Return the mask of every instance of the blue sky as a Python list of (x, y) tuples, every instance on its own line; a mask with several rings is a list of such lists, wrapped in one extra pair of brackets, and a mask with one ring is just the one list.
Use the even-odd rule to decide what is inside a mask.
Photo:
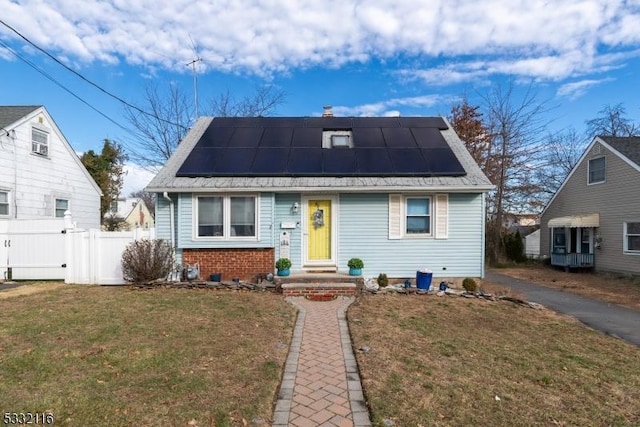
[[(203, 0), (105, 0), (0, 0), (0, 20), (106, 91), (144, 109), (144, 87), (151, 83), (163, 88), (171, 84), (192, 97), (194, 76), (186, 65), (198, 55), (198, 94), (202, 103), (226, 91), (238, 97), (253, 93), (258, 86), (272, 85), (286, 94), (286, 100), (274, 113), (280, 116), (311, 116), (321, 114), (323, 105), (333, 105), (335, 115), (447, 115), (455, 102), (466, 95), (471, 103), (480, 104), (482, 92), (511, 80), (516, 84), (516, 94), (531, 85), (539, 100), (549, 102), (550, 132), (572, 127), (582, 132), (585, 120), (596, 117), (604, 105), (623, 103), (631, 120), (640, 119), (640, 0), (566, 0), (555, 2), (532, 0), (374, 0), (360, 1), (338, 0)], [(105, 137), (127, 144), (131, 137), (123, 105), (40, 53), (0, 23), (0, 105), (45, 105), (77, 152), (100, 148)], [(149, 175), (131, 166), (124, 193), (143, 187)]]

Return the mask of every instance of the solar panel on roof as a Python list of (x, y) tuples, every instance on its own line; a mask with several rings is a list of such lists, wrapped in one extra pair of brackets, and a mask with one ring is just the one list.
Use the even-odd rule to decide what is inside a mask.
[(448, 148), (449, 146), (439, 130), (435, 128), (412, 128), (411, 131), (415, 137), (417, 143), (419, 147), (424, 148)]
[(305, 119), (306, 127), (317, 127), (327, 129), (351, 129), (353, 126), (353, 119), (349, 117), (310, 117)]
[(441, 117), (398, 117), (401, 126), (413, 128), (418, 127), (431, 127), (443, 130), (449, 129), (445, 122)]
[(268, 127), (264, 129), (261, 140), (259, 144), (260, 147), (290, 147), (292, 141), (293, 129), (285, 127)]
[(289, 148), (258, 148), (256, 151), (251, 170), (254, 174), (263, 175), (274, 175), (281, 174), (287, 167), (290, 150)]
[(326, 149), (322, 151), (323, 157), (323, 172), (334, 175), (354, 175), (357, 171), (355, 153), (354, 151), (348, 148), (340, 148), (338, 149)]
[(443, 176), (441, 175), (457, 176), (466, 175), (465, 169), (464, 169), (455, 155), (449, 148), (432, 148), (428, 149), (420, 149), (427, 163), (430, 171), (433, 175)]
[(322, 175), (322, 148), (292, 148), (289, 156), (289, 160), (287, 168), (287, 173), (290, 175), (295, 175), (318, 176)]
[(361, 175), (375, 176), (379, 174), (388, 175), (394, 171), (391, 161), (386, 148), (367, 148), (369, 149), (354, 148), (353, 150), (356, 156), (357, 170)]
[(246, 148), (257, 147), (261, 139), (264, 128), (244, 127), (238, 127), (234, 133), (229, 142), (229, 147), (240, 148)]
[(382, 133), (387, 147), (400, 148), (417, 148), (417, 146), (413, 136), (411, 132), (408, 128), (382, 128)]
[(427, 165), (419, 149), (415, 148), (389, 148), (388, 151), (392, 163), (394, 167), (394, 170), (402, 174), (412, 174), (429, 173)]
[(379, 128), (386, 127), (399, 127), (400, 125), (398, 117), (353, 117), (353, 128), (357, 128), (360, 127), (364, 128), (375, 127)]
[(258, 126), (267, 127), (284, 127), (293, 128), (300, 127), (304, 126), (305, 119), (301, 117), (259, 117), (258, 120)]
[(322, 136), (323, 128), (295, 128), (293, 134), (292, 145), (295, 147), (321, 147), (322, 143)]
[[(188, 177), (235, 176), (443, 176), (464, 176), (465, 171), (439, 130), (431, 125), (446, 124), (439, 118), (334, 118), (232, 118), (214, 119), (180, 167), (176, 175)], [(315, 122), (341, 129), (352, 129), (354, 148), (321, 148), (324, 127), (307, 127)], [(414, 128), (372, 126), (386, 123), (417, 124)], [(352, 128), (340, 124), (357, 125)], [(284, 126), (294, 124), (299, 127)]]
[(216, 161), (224, 151), (224, 148), (195, 147), (181, 166), (177, 173), (177, 176), (200, 176), (205, 175), (216, 168)]
[(215, 128), (209, 127), (204, 133), (197, 145), (200, 147), (226, 147), (228, 143), (236, 129), (237, 128), (231, 127), (223, 127)]
[(383, 136), (379, 128), (355, 128), (352, 130), (354, 147), (385, 147)]
[(216, 164), (216, 168), (213, 175), (252, 175), (251, 169), (257, 149), (253, 148), (227, 148)]
[(216, 117), (211, 122), (210, 126), (217, 127), (256, 127), (260, 126), (260, 118), (252, 117)]

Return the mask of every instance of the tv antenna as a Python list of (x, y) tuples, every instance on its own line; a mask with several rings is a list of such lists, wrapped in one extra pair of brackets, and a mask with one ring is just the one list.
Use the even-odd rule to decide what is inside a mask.
[(190, 35), (189, 36), (194, 54), (195, 59), (186, 64), (187, 67), (191, 67), (193, 73), (194, 95), (194, 100), (195, 118), (197, 121), (198, 115), (198, 96), (197, 77), (197, 73), (196, 69), (197, 63), (202, 61), (202, 58), (198, 55), (196, 47)]

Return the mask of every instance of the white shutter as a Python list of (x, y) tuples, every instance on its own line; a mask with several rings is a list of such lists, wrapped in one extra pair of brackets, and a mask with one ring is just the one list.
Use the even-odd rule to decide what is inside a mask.
[(389, 239), (400, 239), (402, 236), (402, 196), (399, 194), (389, 194)]
[(438, 239), (444, 239), (448, 238), (448, 194), (437, 194), (436, 199), (435, 216), (436, 214), (435, 223), (436, 221), (435, 238)]

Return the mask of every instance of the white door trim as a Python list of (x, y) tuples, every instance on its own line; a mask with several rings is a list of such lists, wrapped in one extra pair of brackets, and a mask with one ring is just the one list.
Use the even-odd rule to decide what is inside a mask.
[[(337, 239), (339, 203), (338, 195), (334, 194), (303, 194), (301, 198), (302, 206), (302, 220), (301, 222), (302, 236), (301, 242), (302, 264), (303, 269), (325, 268), (337, 269), (337, 258), (338, 250), (337, 245), (338, 239)], [(308, 260), (308, 228), (309, 218), (308, 206), (310, 200), (329, 200), (331, 203), (331, 216), (330, 220), (331, 224), (331, 258), (327, 260)]]

